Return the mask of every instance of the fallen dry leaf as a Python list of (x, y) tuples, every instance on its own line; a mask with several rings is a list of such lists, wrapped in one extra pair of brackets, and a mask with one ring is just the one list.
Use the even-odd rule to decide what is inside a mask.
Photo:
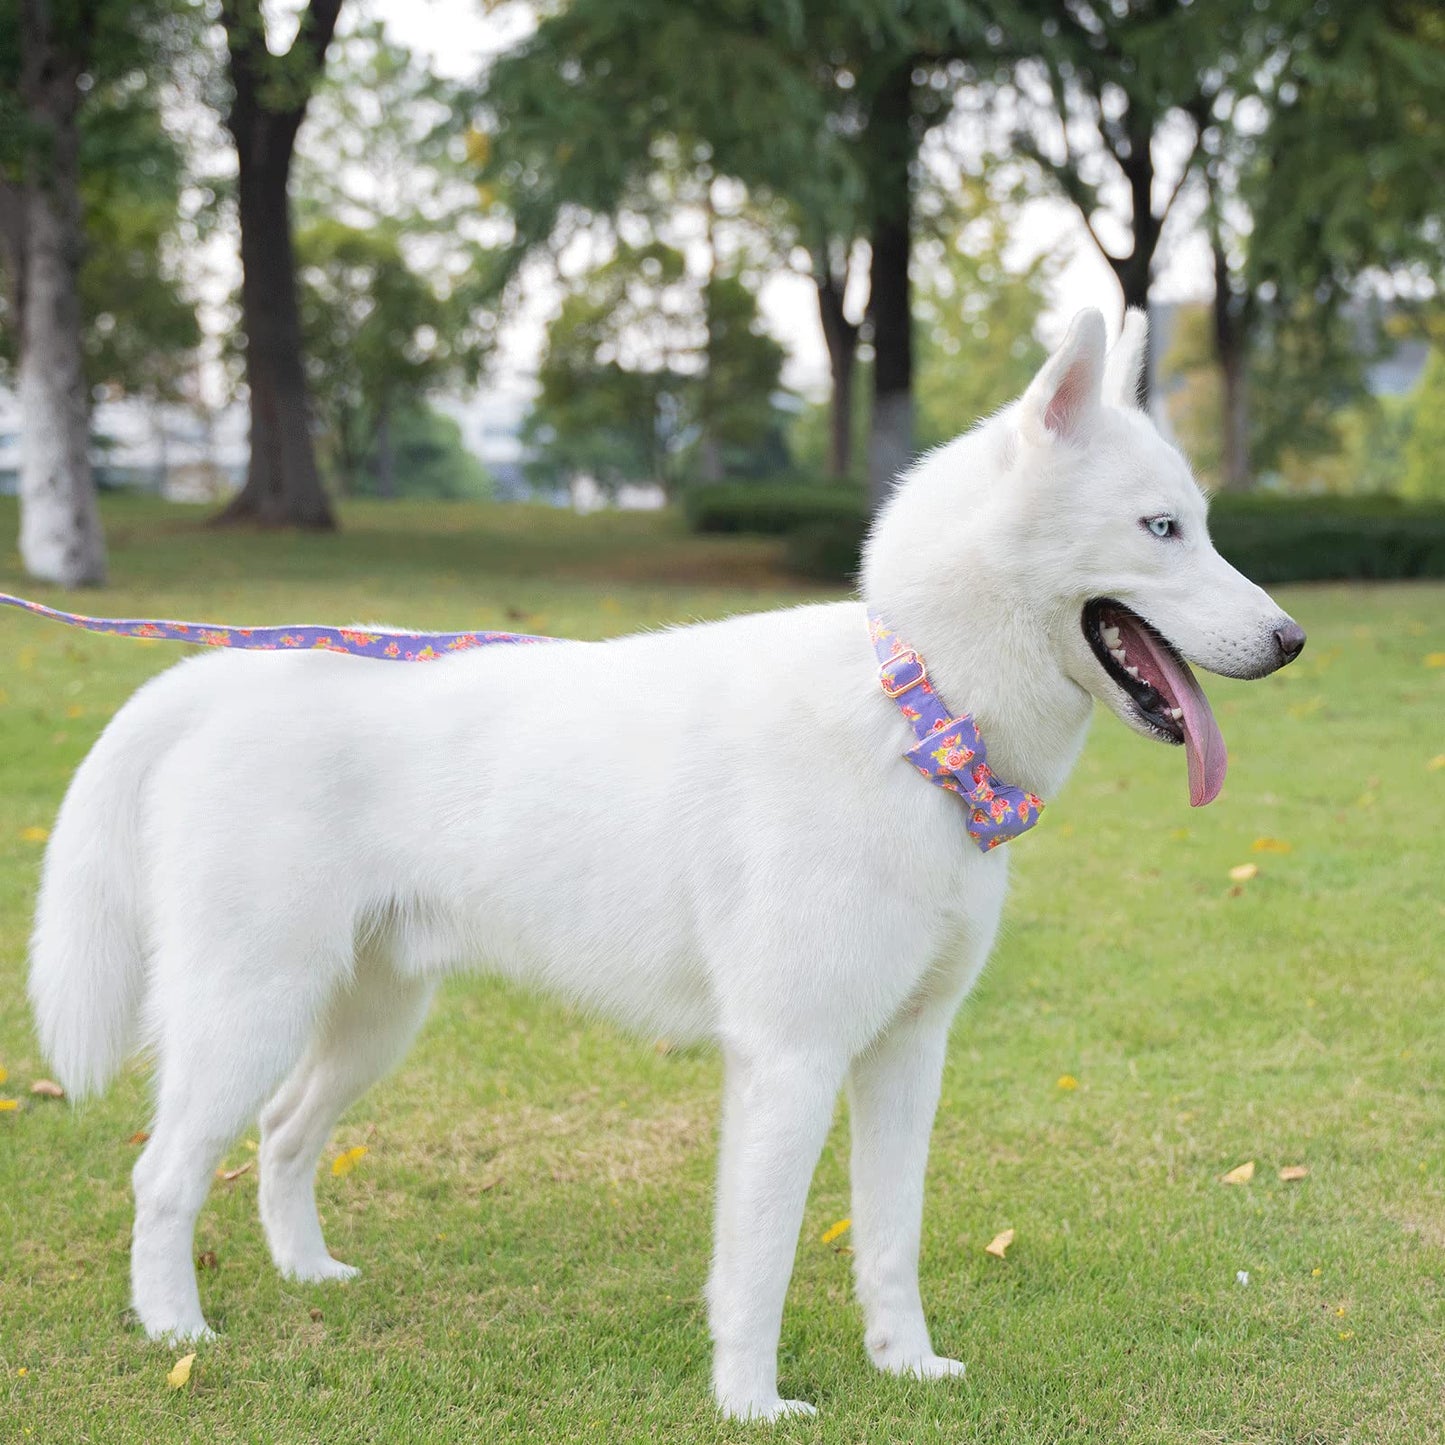
[(197, 1354), (193, 1352), (179, 1358), (166, 1377), (166, 1382), (169, 1389), (174, 1391), (183, 1388), (189, 1381), (191, 1369)]
[(216, 1269), (218, 1265), (217, 1254), (213, 1251), (205, 1251), (197, 1256), (196, 1265), (197, 1269)]
[(33, 1082), (30, 1087), (30, 1094), (51, 1098), (60, 1099), (65, 1097), (64, 1090), (60, 1085), (49, 1079), (40, 1079)]
[(309, 1311), (309, 1316), (312, 1322), (320, 1323), (323, 1319), (323, 1313), (321, 1309), (313, 1307)]
[(139, 1145), (143, 1144), (149, 1140), (150, 1136), (148, 1131), (141, 1130), (136, 1132), (127, 1139), (126, 1143), (130, 1145)]
[(40, 826), (29, 826), (21, 830), (20, 836), (23, 841), (38, 843), (47, 841), (49, 834), (48, 829)]
[(1232, 1185), (1248, 1183), (1253, 1178), (1255, 1171), (1255, 1161), (1250, 1160), (1230, 1170), (1222, 1176), (1221, 1182)]
[(1281, 1168), (1278, 1172), (1278, 1178), (1284, 1182), (1293, 1182), (1306, 1178), (1309, 1172), (1307, 1166), (1299, 1165), (1289, 1165)]
[(1014, 1241), (1016, 1231), (1012, 1228), (1008, 1228), (996, 1235), (985, 1247), (985, 1252), (1001, 1259), (1005, 1257), (1007, 1251)]
[(230, 1170), (216, 1170), (216, 1178), (226, 1182), (231, 1182), (249, 1172), (254, 1166), (254, 1162), (249, 1160)]
[(358, 1145), (336, 1156), (331, 1164), (331, 1172), (334, 1177), (343, 1177), (351, 1172), (359, 1161), (369, 1152), (366, 1145)]
[(850, 1227), (852, 1219), (846, 1218), (836, 1222), (823, 1232), (819, 1240), (824, 1244), (830, 1244), (842, 1236)]
[(1251, 880), (1257, 876), (1259, 872), (1258, 865), (1252, 862), (1233, 866), (1229, 871), (1229, 876), (1232, 881), (1239, 883)]
[(1252, 843), (1252, 851), (1280, 854), (1286, 854), (1292, 851), (1292, 844), (1284, 840), (1266, 836), (1258, 838)]

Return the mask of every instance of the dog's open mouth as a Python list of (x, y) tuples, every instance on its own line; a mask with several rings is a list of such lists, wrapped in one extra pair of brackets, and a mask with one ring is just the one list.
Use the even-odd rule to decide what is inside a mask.
[(1199, 807), (1215, 800), (1223, 785), (1227, 769), (1227, 753), (1224, 740), (1205, 694), (1178, 650), (1144, 619), (1114, 599), (1096, 599), (1085, 605), (1082, 617), (1083, 631), (1106, 674), (1126, 692), (1139, 718), (1161, 740), (1185, 746), (1187, 756), (1191, 806)]

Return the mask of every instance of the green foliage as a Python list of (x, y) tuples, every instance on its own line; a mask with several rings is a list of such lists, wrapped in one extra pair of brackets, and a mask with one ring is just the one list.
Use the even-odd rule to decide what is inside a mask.
[(1045, 252), (1018, 273), (1004, 265), (1005, 215), (987, 210), (985, 197), (973, 192), (977, 219), (957, 216), (949, 240), (920, 245), (913, 310), (917, 348), (918, 378), (914, 388), (916, 446), (919, 451), (947, 442), (1022, 393), (1047, 354), (1032, 329), (1048, 301), (1048, 288), (1059, 268), (1054, 253)]
[[(182, 145), (166, 128), (159, 89), (147, 81), (147, 68), (162, 68), (198, 41), (195, 15), (187, 4), (153, 0), (138, 6), (105, 0), (83, 8), (66, 4), (51, 6), (58, 35), (82, 52), (89, 83), (80, 94), (78, 108), (80, 206), (86, 243), (79, 278), (87, 374), (91, 384), (150, 399), (174, 400), (191, 374), (201, 336), (194, 303), (185, 281), (178, 232), (187, 167)], [(19, 79), (19, 6), (0, 0), (0, 191), (30, 175), (44, 176), (48, 138), (24, 110)], [(18, 348), (7, 280), (0, 274), (0, 371), (14, 364)]]
[(416, 403), (428, 388), (467, 365), (455, 350), (454, 313), (433, 281), (408, 265), (397, 230), (384, 224), (364, 231), (324, 217), (298, 232), (296, 239), (297, 275), (308, 379), (317, 413), (324, 423), (322, 458), (333, 479), (346, 489), (375, 450), (379, 429), (403, 407)]
[(1402, 411), (1399, 430), (1405, 433), (1400, 449), (1401, 470), (1398, 483), (1399, 495), (1416, 500), (1445, 501), (1445, 353), (1432, 348), (1424, 374)]
[(1443, 257), (1439, 199), (1445, 182), (1445, 115), (1439, 103), (1445, 88), (1445, 13), (1429, 0), (1323, 0), (1308, 11), (1308, 23), (1299, 31), (1288, 71), (1278, 88), (1263, 148), (1274, 161), (1253, 174), (1251, 199), (1255, 220), (1251, 244), (1256, 276), (1288, 291), (1347, 296), (1370, 268), (1412, 267), (1423, 280), (1438, 277)]
[(492, 494), (491, 481), (480, 461), (464, 446), (459, 422), (429, 406), (410, 403), (397, 412), (390, 425), (390, 445), (393, 456), (391, 477), (381, 476), (375, 449), (356, 477), (354, 489), (357, 495), (454, 501), (486, 499)]
[(176, 400), (194, 368), (201, 335), (194, 301), (188, 293), (177, 232), (182, 188), (188, 179), (181, 145), (166, 129), (155, 90), (129, 77), (92, 96), (81, 117), (81, 194), (87, 246), (80, 274), (81, 307), (86, 321), (86, 359), (91, 382), (152, 399)]
[(747, 471), (758, 457), (780, 449), (781, 422), (773, 402), (782, 367), (783, 348), (763, 330), (754, 296), (737, 276), (717, 275), (700, 284), (689, 275), (683, 253), (655, 240), (639, 247), (620, 243), (611, 259), (573, 278), (557, 318), (550, 324), (539, 374), (540, 391), (525, 427), (525, 438), (534, 450), (533, 474), (550, 482), (585, 473), (605, 487), (644, 480), (676, 487), (694, 472), (699, 437), (708, 436), (734, 470)]
[[(1292, 292), (1251, 307), (1251, 330), (1246, 361), (1250, 452), (1256, 473), (1275, 473), (1290, 482), (1338, 471), (1340, 458), (1354, 454), (1350, 436), (1374, 416), (1375, 406), (1367, 391), (1367, 366), (1383, 339), (1364, 317)], [(1213, 347), (1212, 322), (1209, 305), (1180, 305), (1169, 350), (1159, 361), (1159, 374), (1168, 382), (1169, 412), (1184, 450), (1203, 477), (1222, 486), (1221, 380)], [(1347, 474), (1331, 490), (1378, 490)]]

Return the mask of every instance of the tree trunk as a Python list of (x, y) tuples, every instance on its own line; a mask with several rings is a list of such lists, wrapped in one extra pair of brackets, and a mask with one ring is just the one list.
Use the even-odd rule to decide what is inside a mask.
[(222, 0), (221, 15), (227, 34), (234, 99), (226, 121), (237, 148), (242, 271), (242, 319), (246, 342), (245, 371), (250, 397), (250, 457), (245, 485), (217, 520), (330, 529), (335, 522), (316, 464), (304, 370), (288, 188), (294, 145), (312, 88), (319, 79), (342, 0), (310, 0), (291, 48), (285, 56), (272, 55), (266, 47), (264, 18), (257, 0)]
[(78, 128), (80, 60), (57, 49), (47, 0), (27, 0), (22, 9), (22, 101), (34, 134), (21, 186), (7, 189), (7, 223), (20, 335), (18, 393), (21, 412), (20, 503), (20, 554), (29, 575), (68, 587), (103, 584), (106, 573), (105, 551), (88, 452), (90, 407), (83, 367), (82, 321), (77, 284), (83, 248), (79, 193)]
[(843, 308), (845, 281), (840, 281), (821, 268), (815, 275), (821, 324), (829, 358), (831, 382), (828, 471), (831, 478), (841, 481), (849, 480), (852, 472), (853, 383), (859, 327), (847, 319)]
[(1247, 366), (1248, 298), (1237, 295), (1230, 285), (1227, 260), (1217, 242), (1214, 247), (1215, 289), (1212, 310), (1215, 350), (1221, 376), (1223, 441), (1222, 479), (1225, 490), (1248, 490), (1253, 483), (1250, 449), (1250, 422)]
[(250, 396), (250, 457), (245, 485), (222, 514), (222, 521), (254, 520), (264, 525), (330, 528), (335, 524), (316, 466), (301, 348), (301, 330), (287, 185), (296, 128), (273, 116), (256, 116), (248, 136), (237, 135), (242, 269), (242, 320), (246, 340), (245, 373)]
[[(1130, 189), (1132, 208), (1131, 226), (1133, 241), (1130, 253), (1124, 257), (1107, 256), (1121, 286), (1126, 307), (1148, 311), (1153, 262), (1162, 229), (1162, 221), (1154, 214), (1152, 197), (1154, 174), (1152, 155), (1152, 129), (1147, 117), (1131, 109), (1128, 119), (1129, 153), (1119, 158)], [(1154, 358), (1152, 336), (1146, 340), (1146, 354), (1141, 372), (1139, 402), (1147, 412), (1150, 406), (1154, 380)]]
[(871, 507), (875, 510), (888, 498), (899, 476), (910, 466), (913, 457), (912, 330), (909, 271), (911, 242), (911, 170), (915, 148), (912, 129), (911, 65), (905, 63), (886, 81), (875, 99), (869, 124), (872, 203), (870, 293), (869, 309), (874, 353), (874, 390), (868, 453), (868, 484)]
[(704, 343), (705, 370), (701, 379), (700, 414), (701, 432), (698, 455), (698, 481), (706, 485), (723, 481), (724, 469), (722, 450), (716, 431), (718, 401), (714, 370), (717, 337), (716, 333), (715, 302), (718, 262), (716, 235), (716, 213), (709, 186), (706, 193), (706, 237), (708, 249), (708, 274), (703, 287)]

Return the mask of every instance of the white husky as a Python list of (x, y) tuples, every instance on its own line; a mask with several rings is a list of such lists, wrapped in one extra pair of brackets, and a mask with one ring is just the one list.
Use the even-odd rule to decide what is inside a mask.
[[(809, 1184), (841, 1086), (850, 1090), (856, 1275), (868, 1353), (881, 1369), (929, 1378), (963, 1373), (933, 1350), (917, 1276), (925, 1166), (950, 1021), (988, 955), (1005, 897), (1008, 849), (980, 852), (966, 833), (960, 799), (928, 784), (899, 756), (914, 738), (880, 685), (862, 603), (846, 601), (595, 643), (488, 648), (417, 667), (324, 655), (213, 655), (185, 662), (147, 685), (122, 709), (77, 773), (49, 844), (35, 930), (30, 988), (46, 1053), (73, 1097), (102, 1088), (137, 1045), (153, 1047), (158, 1063), (156, 1120), (134, 1173), (133, 1302), (152, 1338), (206, 1337), (191, 1255), (194, 1224), (218, 1158), (260, 1111), (260, 1211), (276, 1267), (303, 1281), (354, 1275), (326, 1251), (313, 1193), (315, 1164), (339, 1115), (405, 1052), (443, 975), (475, 967), (537, 985), (644, 1030), (718, 1041), (726, 1064), (714, 1253), (708, 1292), (716, 1399), (728, 1416), (769, 1418), (812, 1407), (778, 1396), (779, 1325)], [(1050, 799), (1080, 752), (1094, 697), (1143, 735), (1186, 745), (1193, 803), (1212, 799), (1224, 779), (1224, 743), (1183, 657), (1230, 677), (1263, 677), (1299, 652), (1302, 630), (1213, 550), (1203, 498), (1184, 462), (1134, 405), (1144, 336), (1136, 316), (1109, 357), (1100, 313), (1084, 311), (1018, 403), (922, 461), (898, 486), (867, 546), (862, 599), (923, 656), (940, 697), (976, 720), (998, 777)]]

